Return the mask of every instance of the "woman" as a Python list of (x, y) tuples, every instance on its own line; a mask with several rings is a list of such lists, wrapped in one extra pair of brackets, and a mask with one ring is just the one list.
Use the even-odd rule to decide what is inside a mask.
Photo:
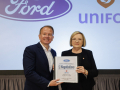
[(77, 56), (78, 58), (78, 66), (76, 70), (76, 71), (78, 74), (78, 83), (65, 83), (61, 84), (62, 88), (62, 90), (92, 90), (92, 88), (95, 84), (95, 82), (93, 78), (97, 76), (98, 75), (98, 71), (96, 67), (94, 59), (92, 53), (92, 51), (85, 49), (81, 48), (84, 47), (85, 47), (86, 43), (85, 37), (84, 36), (81, 32), (77, 31), (76, 31), (71, 35), (70, 42), (70, 46), (73, 46), (73, 48), (69, 50), (65, 51), (62, 52), (62, 56)]

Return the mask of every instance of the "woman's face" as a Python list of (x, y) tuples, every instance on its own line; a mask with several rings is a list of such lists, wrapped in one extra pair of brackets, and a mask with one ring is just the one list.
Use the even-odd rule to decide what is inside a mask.
[(72, 39), (72, 46), (76, 48), (81, 48), (83, 44), (83, 38), (81, 34), (76, 34)]

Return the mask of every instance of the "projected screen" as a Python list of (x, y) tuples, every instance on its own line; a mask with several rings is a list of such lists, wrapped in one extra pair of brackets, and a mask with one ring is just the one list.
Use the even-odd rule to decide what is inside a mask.
[(61, 56), (61, 52), (70, 49), (72, 49), (69, 44), (70, 37), (71, 35), (74, 31), (78, 31), (82, 32), (85, 36), (87, 43), (86, 47), (83, 48), (87, 49), (92, 50), (95, 61), (98, 69), (120, 69), (120, 16), (120, 0), (0, 0), (0, 70), (23, 70), (23, 54), (25, 47), (35, 44), (39, 42), (39, 40), (38, 36), (40, 28), (45, 25), (52, 25), (55, 31), (54, 35), (54, 39), (50, 45), (57, 52), (57, 56)]

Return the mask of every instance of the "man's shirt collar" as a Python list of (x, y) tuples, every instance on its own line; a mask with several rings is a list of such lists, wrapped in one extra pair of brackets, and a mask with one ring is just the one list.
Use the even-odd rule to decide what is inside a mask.
[(41, 42), (40, 43), (42, 47), (45, 51), (51, 51), (51, 47), (49, 46), (48, 50), (43, 46)]

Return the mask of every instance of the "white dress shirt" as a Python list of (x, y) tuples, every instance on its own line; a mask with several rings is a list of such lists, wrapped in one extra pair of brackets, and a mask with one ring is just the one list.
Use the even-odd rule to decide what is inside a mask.
[(51, 52), (51, 48), (50, 46), (48, 50), (43, 46), (41, 42), (40, 43), (47, 57), (49, 65), (49, 71), (51, 72), (53, 64), (53, 57)]

